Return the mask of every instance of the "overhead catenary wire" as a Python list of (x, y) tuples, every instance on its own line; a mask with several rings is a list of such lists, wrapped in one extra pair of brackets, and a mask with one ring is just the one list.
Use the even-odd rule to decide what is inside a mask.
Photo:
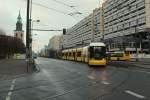
[(52, 0), (55, 2), (69, 7), (74, 8), (76, 6), (69, 5), (63, 2), (56, 0)]
[(44, 5), (39, 3), (33, 2), (33, 4), (41, 7), (49, 9), (53, 11), (67, 15), (69, 14), (60, 10), (55, 9), (50, 7), (48, 7)]
[(70, 14), (72, 13), (67, 13), (60, 10), (55, 9), (50, 7), (45, 6), (45, 5), (34, 2), (31, 3), (34, 4), (34, 5), (42, 7), (56, 12), (59, 13), (70, 16), (74, 19), (74, 20), (79, 21), (73, 17), (74, 16)]
[(69, 7), (75, 11), (75, 12), (68, 14), (72, 16), (77, 15), (77, 14), (82, 16), (85, 17), (82, 13), (75, 8), (77, 6), (69, 5), (61, 1), (56, 0), (52, 0), (55, 2), (63, 5)]

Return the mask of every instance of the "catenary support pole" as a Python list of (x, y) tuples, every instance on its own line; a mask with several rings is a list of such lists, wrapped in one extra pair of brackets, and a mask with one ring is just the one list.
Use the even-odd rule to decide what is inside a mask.
[(29, 35), (30, 29), (29, 31), (30, 27), (29, 29), (30, 24), (29, 20), (30, 8), (30, 0), (27, 0), (27, 8), (26, 21), (26, 52), (27, 66), (27, 73), (29, 70), (28, 62), (30, 57), (29, 48)]

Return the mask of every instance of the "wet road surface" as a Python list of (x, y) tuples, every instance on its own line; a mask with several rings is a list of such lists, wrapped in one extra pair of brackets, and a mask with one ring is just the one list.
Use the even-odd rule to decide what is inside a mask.
[(4, 81), (0, 81), (0, 100), (150, 100), (150, 72), (149, 72), (145, 70), (133, 69), (132, 67), (126, 68), (110, 66), (104, 67), (90, 67), (87, 65), (83, 63), (68, 61), (52, 59), (44, 58), (38, 58), (38, 65), (40, 68), (40, 72), (18, 78), (11, 80)]

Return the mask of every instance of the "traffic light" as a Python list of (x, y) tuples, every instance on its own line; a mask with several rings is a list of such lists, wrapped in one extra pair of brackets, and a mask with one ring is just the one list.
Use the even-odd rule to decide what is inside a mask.
[(66, 28), (63, 28), (63, 35), (66, 35)]

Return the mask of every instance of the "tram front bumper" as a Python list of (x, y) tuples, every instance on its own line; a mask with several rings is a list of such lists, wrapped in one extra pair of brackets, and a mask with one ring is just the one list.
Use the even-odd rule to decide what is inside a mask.
[(106, 60), (104, 59), (100, 60), (96, 60), (92, 59), (94, 60), (89, 60), (89, 65), (104, 65), (105, 67), (106, 63)]

